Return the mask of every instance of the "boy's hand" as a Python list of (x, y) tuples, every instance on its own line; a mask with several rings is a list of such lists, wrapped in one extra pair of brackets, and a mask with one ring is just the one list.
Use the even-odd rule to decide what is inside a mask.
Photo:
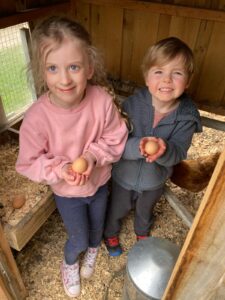
[[(150, 162), (149, 163), (153, 162), (159, 158), (159, 157), (163, 155), (166, 150), (166, 145), (163, 139), (154, 137), (145, 137), (141, 139), (139, 146), (140, 151), (142, 155), (146, 157), (146, 162)], [(157, 143), (158, 144), (158, 148), (155, 154), (149, 155), (145, 150), (145, 146), (148, 141), (153, 141)]]

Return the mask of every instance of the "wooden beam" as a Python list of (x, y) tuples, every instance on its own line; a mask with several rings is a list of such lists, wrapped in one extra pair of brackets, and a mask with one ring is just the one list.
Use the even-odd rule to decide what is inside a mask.
[(171, 207), (175, 210), (176, 214), (180, 217), (185, 224), (186, 225), (190, 228), (192, 224), (194, 218), (182, 204), (176, 196), (170, 189), (170, 188), (166, 186), (164, 191), (164, 195), (166, 199), (169, 203)]
[(213, 119), (208, 118), (203, 116), (201, 116), (202, 125), (207, 127), (222, 131), (225, 131), (225, 122)]
[(131, 0), (122, 0), (124, 1), (118, 0), (79, 0), (82, 2), (97, 5), (106, 5), (117, 6), (125, 9), (140, 10), (148, 10), (151, 12), (155, 13), (168, 15), (180, 17), (184, 17), (196, 19), (216, 21), (219, 22), (225, 22), (225, 12), (221, 10), (216, 10), (185, 6), (169, 4), (161, 3), (157, 3), (141, 1)]
[(19, 271), (16, 264), (15, 260), (13, 256), (9, 245), (4, 233), (1, 223), (0, 224), (0, 262), (1, 270), (3, 270), (0, 275), (7, 275), (5, 276), (0, 276), (0, 286), (1, 284), (0, 294), (2, 293), (6, 299), (10, 299), (9, 295), (11, 295), (12, 299), (19, 300), (25, 299), (27, 295), (27, 293), (23, 282)]
[(225, 291), (225, 240), (224, 238), (225, 226), (225, 149), (219, 159), (204, 196), (187, 237), (176, 264), (163, 297), (162, 300), (170, 300), (209, 299), (224, 299)]
[(61, 3), (35, 9), (28, 9), (24, 11), (22, 11), (13, 15), (9, 15), (4, 17), (0, 17), (0, 28), (4, 28), (6, 27), (15, 25), (20, 23), (32, 21), (39, 18), (43, 18), (45, 15), (57, 13), (64, 13), (68, 11), (70, 11), (70, 2), (65, 2), (67, 3)]
[(0, 275), (0, 299), (3, 300), (14, 300), (8, 291), (4, 281), (1, 276), (1, 273)]

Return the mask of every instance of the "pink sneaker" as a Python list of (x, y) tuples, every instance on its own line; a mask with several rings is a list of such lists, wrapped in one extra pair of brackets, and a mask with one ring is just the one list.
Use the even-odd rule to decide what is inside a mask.
[(64, 260), (61, 266), (61, 272), (64, 289), (66, 293), (69, 297), (76, 297), (80, 295), (80, 283), (79, 266), (79, 262), (74, 263), (76, 264), (70, 265), (66, 264)]
[(86, 252), (85, 254), (83, 263), (81, 269), (80, 273), (82, 277), (88, 279), (93, 275), (94, 271), (95, 264), (98, 252), (98, 248), (93, 248), (89, 247)]

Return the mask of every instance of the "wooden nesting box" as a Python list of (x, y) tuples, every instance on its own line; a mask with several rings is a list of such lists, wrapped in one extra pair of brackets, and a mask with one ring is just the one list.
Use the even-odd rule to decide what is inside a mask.
[[(49, 187), (42, 184), (34, 183), (20, 175), (15, 170), (15, 164), (18, 152), (18, 134), (16, 133), (17, 129), (15, 127), (0, 133), (0, 157), (1, 161), (0, 170), (1, 176), (0, 195), (1, 209), (0, 207), (1, 218), (5, 234), (11, 247), (19, 251), (22, 249), (40, 227), (44, 223), (55, 208), (55, 204)], [(13, 208), (13, 201), (15, 197), (25, 197), (26, 199), (25, 204), (20, 208)]]

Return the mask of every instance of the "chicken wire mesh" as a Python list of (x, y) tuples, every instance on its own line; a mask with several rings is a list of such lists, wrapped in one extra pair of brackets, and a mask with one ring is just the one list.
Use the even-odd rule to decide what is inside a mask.
[(34, 101), (36, 97), (35, 92), (33, 88), (27, 79), (26, 70), (27, 63), (29, 62), (29, 53), (27, 43), (27, 36), (29, 32), (29, 27), (28, 23), (24, 23), (5, 28), (0, 30), (0, 95), (6, 116), (8, 120), (14, 117), (23, 111)]

